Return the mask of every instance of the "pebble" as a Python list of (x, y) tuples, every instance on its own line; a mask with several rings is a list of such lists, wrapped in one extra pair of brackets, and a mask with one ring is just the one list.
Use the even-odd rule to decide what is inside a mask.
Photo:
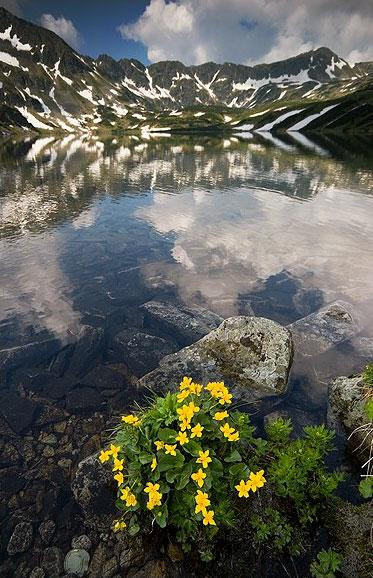
[(28, 550), (31, 545), (33, 536), (32, 524), (29, 522), (19, 522), (15, 527), (8, 544), (7, 549), (8, 554), (12, 555), (24, 552)]

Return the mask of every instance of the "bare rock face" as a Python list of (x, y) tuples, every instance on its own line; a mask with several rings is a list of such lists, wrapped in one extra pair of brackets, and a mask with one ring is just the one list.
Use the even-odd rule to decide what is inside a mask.
[(325, 352), (335, 346), (355, 336), (360, 331), (360, 325), (356, 313), (351, 305), (343, 301), (339, 300), (295, 322), (288, 326), (292, 334), (297, 351), (305, 356), (314, 356)]
[(216, 329), (192, 345), (164, 358), (157, 369), (143, 377), (138, 384), (143, 387), (152, 387), (157, 391), (176, 387), (183, 375), (191, 375), (194, 379), (204, 382), (215, 380), (224, 381), (234, 388), (235, 394), (249, 400), (282, 393), (286, 390), (288, 375), (293, 355), (292, 337), (289, 331), (270, 319), (240, 316), (228, 318)]
[(333, 425), (333, 419), (337, 418), (341, 423), (347, 435), (352, 434), (349, 441), (351, 447), (357, 460), (364, 464), (369, 457), (369, 453), (370, 445), (373, 439), (373, 432), (370, 424), (365, 412), (365, 387), (361, 375), (349, 377), (337, 377), (331, 384), (329, 388), (329, 399), (331, 412), (329, 412), (329, 422)]
[(82, 509), (85, 519), (86, 524), (97, 530), (107, 530), (111, 525), (116, 513), (113, 497), (114, 493), (111, 487), (112, 483), (112, 474), (109, 468), (102, 465), (95, 454), (79, 463), (75, 477), (72, 483), (72, 490), (76, 501)]

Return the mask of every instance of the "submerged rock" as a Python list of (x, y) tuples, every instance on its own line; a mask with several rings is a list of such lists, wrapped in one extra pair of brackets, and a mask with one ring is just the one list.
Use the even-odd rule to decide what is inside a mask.
[(215, 313), (197, 305), (185, 306), (169, 303), (154, 301), (149, 301), (142, 306), (144, 313), (144, 327), (148, 327), (167, 335), (176, 340), (181, 347), (192, 344), (219, 326), (223, 319)]
[(283, 393), (286, 387), (293, 354), (292, 340), (290, 332), (272, 320), (256, 317), (242, 317), (228, 318), (216, 329), (192, 345), (164, 358), (157, 369), (143, 377), (139, 382), (141, 387), (152, 387), (156, 390), (165, 390), (176, 386), (184, 375), (191, 375), (196, 380), (204, 382), (211, 381), (224, 381), (228, 384), (234, 386), (235, 393), (249, 400), (271, 395)]
[(72, 483), (72, 490), (76, 501), (82, 509), (85, 519), (85, 524), (97, 530), (106, 530), (110, 527), (115, 515), (116, 511), (113, 499), (113, 492), (111, 488), (112, 480), (112, 475), (111, 471), (100, 463), (96, 455), (92, 455), (79, 463), (75, 477)]
[(26, 398), (20, 397), (15, 391), (3, 390), (0, 395), (0, 412), (14, 432), (18, 433), (18, 434), (28, 429), (41, 410), (41, 405), (36, 403)]
[(363, 464), (369, 457), (370, 446), (373, 440), (373, 429), (365, 413), (365, 405), (366, 401), (365, 392), (366, 388), (361, 375), (349, 377), (337, 377), (331, 384), (329, 390), (329, 400), (332, 413), (329, 412), (329, 422), (336, 418), (341, 422), (345, 431), (348, 436), (352, 434), (349, 440), (350, 445), (357, 459)]
[(343, 301), (337, 301), (330, 304), (316, 312), (293, 323), (288, 326), (292, 334), (297, 351), (305, 356), (313, 356), (324, 352), (339, 344), (357, 334), (360, 329), (360, 325), (356, 313), (351, 305)]
[(89, 566), (90, 556), (86, 550), (82, 549), (74, 548), (68, 552), (65, 558), (64, 563), (64, 568), (65, 572), (81, 577), (85, 575), (87, 571)]
[(128, 328), (117, 334), (113, 340), (112, 349), (112, 356), (115, 360), (126, 363), (130, 369), (137, 377), (141, 377), (148, 372), (154, 369), (162, 358), (176, 351), (178, 348), (177, 344), (171, 340), (167, 340), (161, 337), (149, 334), (134, 328)]
[(9, 555), (13, 555), (27, 551), (31, 545), (33, 536), (32, 524), (29, 522), (19, 522), (15, 527), (10, 539), (7, 547), (7, 551)]

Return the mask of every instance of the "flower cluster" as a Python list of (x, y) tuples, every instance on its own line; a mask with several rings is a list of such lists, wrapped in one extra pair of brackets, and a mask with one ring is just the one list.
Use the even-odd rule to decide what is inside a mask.
[[(133, 535), (141, 528), (137, 511), (150, 513), (162, 528), (171, 523), (178, 531), (178, 537), (182, 541), (195, 535), (199, 528), (209, 527), (209, 533), (217, 531), (218, 525), (226, 525), (231, 517), (236, 489), (239, 497), (248, 497), (250, 489), (253, 493), (265, 484), (264, 471), (252, 473), (235, 447), (240, 449), (242, 440), (251, 440), (252, 433), (247, 415), (237, 411), (227, 411), (232, 402), (232, 395), (223, 382), (210, 382), (206, 386), (193, 382), (192, 377), (184, 377), (180, 383), (178, 393), (169, 393), (164, 397), (158, 397), (150, 407), (136, 415), (123, 416), (115, 438), (116, 443), (101, 452), (99, 458), (102, 463), (111, 462), (114, 479), (118, 488), (116, 505), (129, 520), (128, 531)], [(122, 519), (114, 521), (113, 531), (117, 532), (126, 528), (126, 522)]]

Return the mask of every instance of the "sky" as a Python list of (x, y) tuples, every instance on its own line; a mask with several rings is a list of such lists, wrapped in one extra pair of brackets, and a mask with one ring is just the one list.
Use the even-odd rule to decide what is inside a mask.
[(281, 60), (320, 46), (327, 46), (352, 63), (367, 60), (373, 60), (373, 0), (24, 0), (0, 0), (0, 4), (26, 19), (55, 31), (80, 52), (95, 57), (104, 52), (116, 58), (136, 58), (146, 64), (162, 60), (179, 60), (187, 64), (198, 64), (209, 61), (251, 64)]

